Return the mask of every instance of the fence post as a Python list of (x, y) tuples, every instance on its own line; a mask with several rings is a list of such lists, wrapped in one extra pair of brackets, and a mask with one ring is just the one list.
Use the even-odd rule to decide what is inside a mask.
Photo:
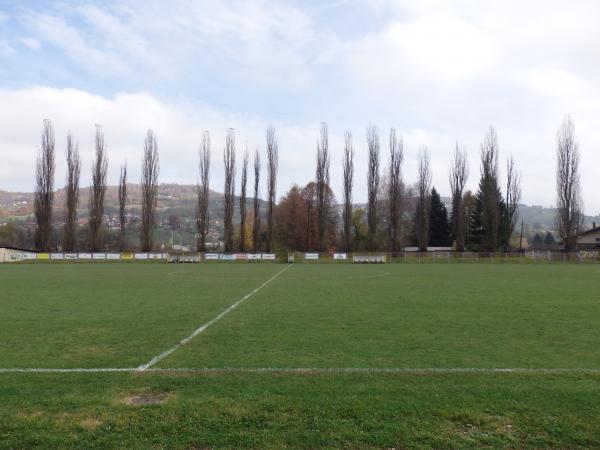
[(479, 261), (479, 254), (477, 251), (475, 254), (475, 260), (477, 264)]
[(404, 252), (404, 262), (406, 265), (407, 261), (407, 255), (405, 250)]

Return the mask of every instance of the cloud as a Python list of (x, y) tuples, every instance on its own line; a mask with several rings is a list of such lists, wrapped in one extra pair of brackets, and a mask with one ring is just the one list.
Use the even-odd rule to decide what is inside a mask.
[[(357, 148), (357, 200), (364, 200), (365, 127), (370, 122), (379, 125), (383, 145), (390, 127), (397, 127), (405, 142), (405, 180), (414, 182), (418, 146), (429, 146), (435, 186), (442, 193), (448, 193), (447, 165), (456, 140), (468, 147), (471, 165), (470, 189), (477, 186), (479, 145), (488, 126), (495, 125), (500, 137), (501, 159), (513, 153), (523, 172), (524, 201), (549, 205), (554, 203), (554, 150), (556, 129), (566, 113), (573, 117), (581, 144), (584, 193), (598, 191), (594, 168), (600, 165), (598, 124), (600, 120), (600, 72), (595, 61), (600, 51), (599, 2), (590, 0), (567, 3), (557, 0), (520, 2), (516, 0), (477, 2), (470, 0), (382, 0), (315, 3), (257, 0), (210, 1), (174, 0), (168, 2), (136, 0), (75, 4), (49, 2), (38, 8), (23, 7), (11, 12), (11, 31), (0, 36), (1, 71), (3, 110), (0, 152), (19, 147), (27, 156), (21, 164), (17, 153), (8, 155), (28, 177), (42, 118), (52, 117), (61, 140), (70, 127), (90, 152), (94, 122), (103, 123), (115, 162), (127, 158), (136, 166), (145, 129), (151, 125), (158, 134), (163, 156), (163, 180), (195, 181), (196, 150), (203, 128), (214, 132), (215, 154), (220, 154), (224, 130), (231, 125), (237, 129), (238, 147), (264, 145), (264, 128), (273, 121), (280, 137), (282, 153), (281, 190), (293, 180), (304, 183), (314, 176), (314, 153), (320, 121), (328, 121), (331, 135), (332, 167), (340, 165), (344, 129), (353, 130)], [(2, 166), (2, 185), (31, 187), (32, 180), (23, 181)], [(34, 55), (23, 47), (24, 39), (35, 39), (45, 48)], [(587, 193), (586, 204), (591, 213), (600, 211), (600, 199)], [(334, 187), (341, 185), (339, 170), (331, 170)], [(215, 177), (220, 177), (220, 158), (215, 159)], [(382, 150), (382, 169), (387, 164), (385, 144)]]
[(40, 41), (34, 38), (23, 38), (19, 40), (21, 41), (21, 43), (30, 49), (36, 51), (40, 49), (41, 47)]

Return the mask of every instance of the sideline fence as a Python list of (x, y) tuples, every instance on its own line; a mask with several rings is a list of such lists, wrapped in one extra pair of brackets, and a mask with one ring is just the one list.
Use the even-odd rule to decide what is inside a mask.
[(385, 264), (389, 263), (412, 264), (452, 264), (475, 263), (479, 264), (502, 263), (524, 264), (531, 263), (600, 263), (600, 250), (581, 251), (569, 253), (554, 251), (535, 251), (505, 253), (497, 252), (468, 252), (436, 251), (420, 252), (416, 251), (386, 252), (289, 252), (254, 253), (193, 253), (185, 255), (178, 255), (166, 253), (145, 253), (141, 252), (109, 253), (37, 253), (24, 251), (18, 252), (14, 251), (4, 254), (4, 259), (0, 258), (0, 262), (27, 262), (66, 263), (87, 262), (91, 263), (124, 261), (129, 262), (143, 262), (202, 263), (235, 263), (280, 262), (314, 264)]

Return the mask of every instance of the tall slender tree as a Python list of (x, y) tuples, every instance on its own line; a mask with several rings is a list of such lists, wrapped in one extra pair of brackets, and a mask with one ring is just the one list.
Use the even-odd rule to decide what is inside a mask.
[(326, 222), (329, 212), (327, 198), (329, 186), (329, 174), (330, 160), (328, 142), (328, 128), (326, 123), (322, 123), (321, 128), (320, 137), (317, 146), (316, 187), (316, 201), (318, 250), (321, 251), (325, 250), (324, 245), (324, 239)]
[(429, 150), (425, 147), (421, 147), (418, 154), (418, 170), (417, 193), (417, 206), (415, 219), (415, 223), (417, 242), (419, 250), (423, 252), (427, 250), (429, 238), (429, 213), (430, 209), (431, 173), (429, 161), (430, 157)]
[(155, 221), (154, 215), (156, 208), (158, 197), (159, 154), (156, 137), (153, 131), (149, 129), (145, 140), (142, 164), (141, 195), (142, 193), (142, 218), (140, 238), (141, 242), (141, 250), (144, 252), (152, 251), (153, 245), (153, 232)]
[(481, 175), (476, 200), (475, 208), (470, 219), (470, 235), (472, 240), (471, 245), (475, 250), (492, 252), (497, 251), (500, 246), (503, 235), (502, 227), (503, 223), (502, 217), (506, 208), (498, 182), (498, 160), (499, 148), (497, 134), (491, 126), (481, 146)]
[(210, 191), (209, 187), (210, 177), (210, 161), (211, 157), (210, 144), (210, 135), (208, 131), (204, 131), (201, 146), (199, 150), (199, 169), (200, 179), (197, 191), (197, 213), (196, 217), (197, 229), (197, 251), (202, 252), (206, 251), (206, 239), (208, 231), (209, 221), (208, 207)]
[(52, 249), (52, 220), (53, 196), (55, 165), (55, 141), (54, 132), (51, 121), (47, 119), (43, 123), (43, 129), (41, 137), (41, 147), (36, 162), (36, 182), (34, 198), (34, 213), (36, 221), (35, 242), (36, 250), (48, 252)]
[(354, 147), (352, 139), (352, 135), (350, 131), (346, 131), (345, 136), (345, 142), (343, 164), (343, 195), (344, 199), (343, 214), (343, 239), (345, 251), (351, 251), (352, 249), (353, 238), (352, 227), (353, 213), (352, 196), (354, 169)]
[(261, 164), (260, 161), (260, 155), (258, 147), (255, 152), (254, 159), (254, 188), (253, 211), (253, 252), (257, 252), (259, 248), (260, 232), (260, 228), (261, 224), (260, 219), (260, 206), (259, 195), (260, 173)]
[(118, 247), (120, 252), (124, 251), (126, 247), (126, 234), (127, 220), (126, 215), (127, 193), (127, 165), (126, 163), (121, 166), (120, 173), (118, 190), (119, 212), (119, 234)]
[(65, 252), (72, 252), (75, 248), (76, 238), (77, 210), (79, 198), (79, 184), (81, 167), (80, 162), (80, 158), (77, 143), (74, 143), (70, 132), (67, 136), (67, 147), (66, 151), (67, 169), (65, 208), (64, 248)]
[(388, 195), (389, 203), (389, 233), (391, 244), (391, 248), (392, 252), (397, 252), (399, 247), (400, 227), (402, 215), (402, 191), (403, 187), (401, 169), (403, 158), (403, 140), (396, 135), (396, 130), (392, 128), (390, 131), (390, 140), (389, 144), (390, 148), (389, 165)]
[(579, 166), (579, 147), (572, 120), (567, 116), (563, 121), (557, 133), (557, 148), (556, 153), (557, 157), (556, 180), (557, 202), (557, 230), (563, 241), (563, 247), (566, 252), (576, 249), (577, 235), (583, 224), (583, 204), (581, 193)]
[(240, 216), (240, 243), (239, 248), (241, 252), (246, 252), (246, 220), (247, 212), (246, 214), (247, 207), (246, 203), (247, 199), (246, 193), (247, 181), (247, 175), (249, 155), (247, 146), (245, 151), (242, 163), (241, 180), (241, 187), (239, 200)]
[(225, 172), (224, 199), (224, 239), (225, 251), (229, 252), (233, 251), (233, 222), (234, 202), (235, 180), (235, 133), (233, 129), (228, 129), (226, 139), (226, 144), (224, 150), (223, 157)]
[(89, 211), (89, 247), (92, 252), (97, 252), (101, 250), (103, 246), (103, 226), (104, 200), (107, 186), (106, 181), (108, 163), (106, 154), (103, 129), (100, 125), (96, 125), (95, 144), (95, 158), (92, 167), (92, 183), (90, 188)]
[(377, 127), (373, 125), (369, 125), (367, 129), (368, 160), (367, 179), (367, 190), (368, 200), (367, 213), (368, 235), (368, 247), (370, 251), (375, 250), (376, 245), (377, 219), (378, 194), (380, 177), (379, 171), (380, 153), (380, 149), (379, 136)]
[(266, 249), (269, 253), (272, 249), (273, 233), (273, 216), (276, 198), (276, 182), (278, 166), (278, 144), (275, 135), (275, 127), (269, 126), (267, 130), (267, 144), (266, 148), (267, 152), (268, 176), (268, 200), (267, 223), (267, 228)]
[(507, 161), (507, 173), (506, 196), (506, 204), (504, 218), (505, 222), (503, 228), (504, 234), (503, 239), (506, 251), (510, 251), (510, 238), (515, 228), (518, 218), (518, 207), (521, 197), (521, 191), (520, 182), (521, 178), (520, 174), (516, 168), (512, 154)]
[(466, 232), (466, 217), (465, 206), (463, 198), (463, 193), (468, 177), (469, 171), (466, 150), (460, 149), (457, 141), (454, 151), (449, 173), (452, 199), (451, 226), (451, 234), (455, 242), (455, 247), (456, 251), (463, 252), (465, 248)]

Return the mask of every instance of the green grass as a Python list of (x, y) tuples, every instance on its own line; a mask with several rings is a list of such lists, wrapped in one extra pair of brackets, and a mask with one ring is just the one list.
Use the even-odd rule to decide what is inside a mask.
[[(0, 373), (0, 448), (124, 448), (283, 448), (347, 447), (358, 448), (504, 448), (509, 447), (600, 448), (600, 376), (598, 372), (532, 373), (350, 373), (310, 371), (249, 373), (224, 370), (213, 372), (93, 373)], [(230, 313), (159, 363), (160, 368), (535, 368), (600, 369), (600, 265), (433, 264), (405, 265), (298, 264), (289, 268)], [(277, 264), (213, 264), (191, 265), (135, 264), (27, 264), (0, 266), (0, 368), (136, 367), (166, 350), (285, 267)], [(136, 394), (160, 394), (165, 402), (153, 405), (128, 405), (125, 400)]]

